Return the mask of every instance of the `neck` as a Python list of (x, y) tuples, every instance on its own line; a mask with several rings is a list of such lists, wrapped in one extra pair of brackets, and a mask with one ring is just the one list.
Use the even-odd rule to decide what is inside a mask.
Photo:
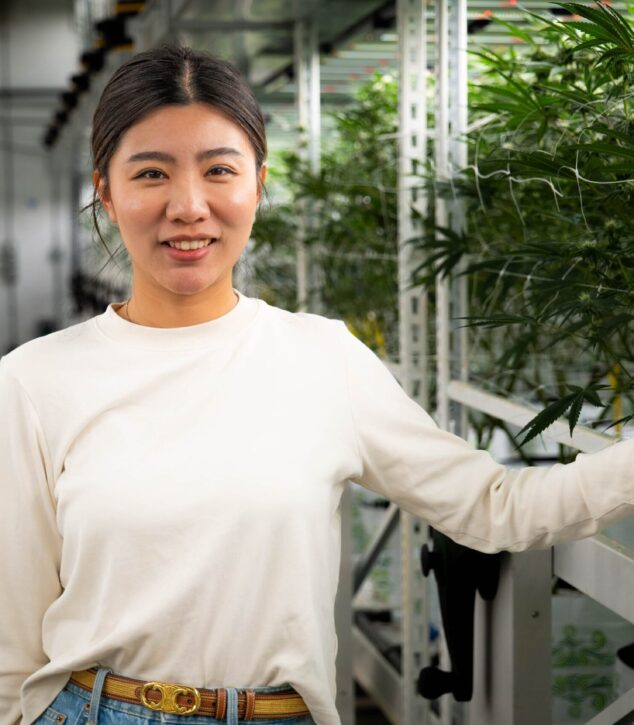
[(151, 295), (144, 295), (133, 289), (132, 296), (115, 310), (121, 317), (132, 323), (144, 326), (163, 328), (181, 327), (204, 323), (227, 314), (237, 304), (238, 296), (230, 285), (229, 287), (220, 291), (213, 291), (207, 290), (203, 299), (201, 295), (174, 295), (169, 298), (157, 298)]

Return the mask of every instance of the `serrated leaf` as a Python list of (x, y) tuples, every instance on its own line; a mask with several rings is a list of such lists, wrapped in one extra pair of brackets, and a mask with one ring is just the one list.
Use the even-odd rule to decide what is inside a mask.
[(564, 415), (577, 396), (577, 393), (572, 393), (552, 403), (545, 408), (519, 431), (516, 437), (526, 433), (525, 437), (519, 445), (523, 445), (539, 435), (563, 415)]
[(616, 42), (620, 41), (630, 46), (633, 33), (631, 28), (619, 14), (607, 5), (600, 4), (595, 8), (577, 3), (560, 3), (562, 7), (567, 9), (573, 14), (587, 18), (587, 23), (568, 22), (568, 26), (581, 26), (579, 29), (590, 34), (606, 33), (610, 39)]
[(573, 434), (574, 429), (578, 422), (585, 398), (584, 391), (581, 391), (572, 402), (568, 417), (571, 438)]
[(596, 391), (610, 389), (610, 386), (606, 385), (592, 385), (585, 389), (584, 394), (586, 400), (597, 407), (601, 407), (603, 404)]

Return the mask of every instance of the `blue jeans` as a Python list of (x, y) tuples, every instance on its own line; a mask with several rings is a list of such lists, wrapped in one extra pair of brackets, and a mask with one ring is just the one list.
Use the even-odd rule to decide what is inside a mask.
[[(103, 683), (110, 670), (106, 668), (99, 668), (92, 692), (88, 692), (70, 682), (63, 688), (43, 714), (34, 721), (32, 725), (113, 725), (238, 725), (238, 711), (237, 688), (227, 688), (227, 708), (226, 721), (205, 716), (168, 714), (153, 711), (140, 704), (131, 704), (111, 698), (102, 694)], [(252, 720), (253, 725), (315, 725), (311, 715), (291, 718)], [(269, 693), (290, 688), (288, 684), (276, 687), (251, 687), (256, 693)]]

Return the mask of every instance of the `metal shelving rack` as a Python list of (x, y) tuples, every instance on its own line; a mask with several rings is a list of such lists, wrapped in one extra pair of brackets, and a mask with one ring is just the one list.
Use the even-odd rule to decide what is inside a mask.
[[(499, 591), (493, 602), (478, 601), (475, 616), (474, 699), (462, 715), (470, 725), (546, 725), (552, 721), (551, 668), (551, 579), (555, 575), (627, 620), (634, 623), (634, 551), (602, 534), (582, 541), (559, 545), (549, 550), (504, 555)], [(398, 4), (398, 36), (400, 44), (401, 142), (399, 225), (401, 244), (415, 234), (410, 209), (421, 202), (408, 186), (413, 162), (420, 158), (425, 138), (433, 134), (437, 175), (449, 179), (453, 169), (466, 166), (466, 150), (459, 138), (467, 129), (467, 0), (435, 0), (433, 21), (423, 3), (405, 0)], [(466, 436), (466, 409), (487, 413), (520, 428), (537, 413), (528, 406), (489, 393), (467, 382), (467, 342), (465, 332), (452, 327), (452, 320), (467, 314), (465, 283), (449, 278), (436, 283), (436, 368), (437, 380), (436, 419), (441, 427)], [(355, 674), (366, 671), (365, 686), (379, 693), (377, 699), (393, 723), (451, 723), (460, 710), (442, 701), (439, 718), (428, 708), (422, 713), (412, 689), (412, 673), (423, 650), (406, 605), (403, 617), (403, 677), (399, 677), (377, 660), (369, 642), (361, 640), (355, 631)], [(411, 382), (424, 372), (422, 362), (412, 365), (412, 349), (417, 348), (424, 357), (424, 341), (427, 337), (424, 292), (401, 294), (401, 364), (393, 370), (409, 394), (423, 404)], [(418, 85), (417, 67), (408, 63), (415, 56), (408, 44), (413, 33), (418, 34), (417, 53), (425, 59), (425, 38), (435, 43), (436, 96), (433, 129), (426, 129), (425, 114), (416, 115), (416, 101), (424, 108), (424, 87)], [(612, 443), (612, 438), (578, 426), (572, 438), (564, 423), (556, 423), (543, 435), (582, 452), (594, 452)], [(407, 557), (415, 546), (411, 533), (411, 517), (401, 514), (401, 534), (403, 545), (403, 595), (411, 605), (413, 588), (420, 575), (416, 567), (409, 567)], [(634, 711), (634, 690), (630, 690), (592, 719), (587, 725), (613, 725)], [(437, 222), (459, 230), (464, 223), (464, 211), (459, 202), (438, 201)], [(367, 556), (376, 556), (399, 512), (390, 508)], [(400, 257), (399, 280), (408, 280), (414, 260), (403, 251)], [(418, 145), (412, 142), (412, 133), (418, 134)], [(419, 34), (422, 27), (427, 29), (423, 40)], [(418, 96), (412, 98), (412, 88), (418, 88)]]

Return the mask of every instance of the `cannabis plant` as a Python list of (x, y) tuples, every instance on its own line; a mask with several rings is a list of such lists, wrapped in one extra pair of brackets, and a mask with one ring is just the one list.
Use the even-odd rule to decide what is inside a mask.
[(521, 27), (503, 23), (518, 42), (502, 50), (481, 50), (473, 54), (481, 72), (470, 90), (472, 132), (468, 133), (469, 167), (455, 170), (450, 186), (427, 176), (430, 199), (443, 195), (466, 205), (466, 232), (437, 226), (431, 205), (424, 236), (413, 241), (427, 255), (413, 282), (431, 285), (438, 275), (465, 274), (469, 280), (470, 316), (465, 322), (473, 329), (473, 376), (493, 382), (494, 393), (529, 396), (545, 408), (523, 431), (525, 443), (566, 413), (572, 433), (583, 411), (595, 410), (594, 422), (606, 426), (631, 420), (634, 393), (632, 332), (634, 316), (634, 120), (631, 109), (634, 80), (634, 16), (622, 16), (605, 4), (592, 7), (575, 3), (560, 4), (571, 15), (554, 20), (527, 12), (529, 23)]
[[(282, 153), (273, 165), (284, 181), (287, 199), (262, 210), (254, 227), (254, 273), (264, 284), (263, 296), (274, 295), (277, 304), (295, 309), (295, 292), (290, 279), (295, 276), (293, 242), (299, 233), (298, 217), (303, 201), (310, 201), (312, 221), (303, 231), (304, 240), (320, 271), (321, 314), (343, 318), (364, 342), (383, 355), (396, 356), (398, 351), (397, 214), (396, 190), (397, 148), (397, 83), (391, 76), (378, 74), (359, 88), (353, 103), (343, 110), (328, 114), (319, 175), (313, 173), (297, 151)], [(272, 265), (271, 260), (286, 260)]]

